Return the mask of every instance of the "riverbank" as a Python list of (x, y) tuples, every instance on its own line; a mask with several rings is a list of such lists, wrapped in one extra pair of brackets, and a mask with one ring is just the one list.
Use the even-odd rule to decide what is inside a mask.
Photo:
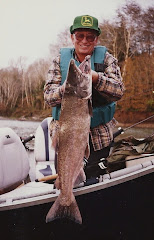
[[(141, 124), (144, 128), (145, 124), (150, 127), (154, 126), (154, 112), (150, 112), (146, 111), (148, 112), (142, 111), (143, 112), (129, 111), (124, 111), (116, 110), (115, 114), (114, 116), (119, 123), (125, 126), (129, 126), (146, 119), (148, 120), (146, 121), (145, 122), (140, 124), (141, 127)], [(151, 117), (153, 118), (150, 118)]]
[[(0, 117), (1, 119), (1, 117), (24, 121), (41, 121), (46, 118), (51, 116), (51, 108), (47, 107), (45, 109), (39, 110), (41, 109), (32, 108), (26, 109), (28, 108), (23, 108), (19, 107), (18, 109), (11, 114), (9, 115), (7, 115), (1, 112)], [(118, 109), (117, 108), (114, 116), (115, 118), (119, 123), (121, 127), (127, 127), (143, 120), (148, 118), (149, 117), (154, 115), (154, 112), (152, 111), (123, 111)], [(152, 118), (141, 124), (143, 125), (140, 124), (143, 128), (147, 126), (148, 127), (154, 127), (154, 118)]]
[(51, 110), (49, 109), (44, 109), (46, 110), (43, 110), (39, 111), (41, 110), (29, 111), (19, 111), (10, 116), (0, 116), (0, 120), (7, 119), (15, 120), (26, 121), (41, 121), (46, 118), (51, 116)]
[[(40, 122), (47, 117), (49, 116), (45, 116), (44, 118), (39, 118), (38, 116), (28, 117), (29, 118), (21, 117), (17, 118), (11, 117), (6, 117), (0, 116), (0, 120), (14, 120), (25, 121), (29, 121)], [(146, 123), (141, 123), (135, 126), (137, 128), (151, 128), (151, 129), (153, 128), (154, 130), (154, 122), (148, 123), (144, 122)], [(117, 126), (115, 127), (119, 128), (117, 127), (126, 128), (132, 126), (134, 124), (138, 123), (139, 122), (131, 123), (124, 123), (118, 122)]]

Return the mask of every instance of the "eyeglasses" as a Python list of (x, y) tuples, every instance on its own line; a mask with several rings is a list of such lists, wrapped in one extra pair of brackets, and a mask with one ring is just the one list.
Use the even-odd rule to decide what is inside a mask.
[(82, 41), (85, 37), (87, 41), (90, 42), (94, 42), (94, 41), (96, 37), (97, 36), (92, 34), (86, 35), (85, 35), (82, 33), (76, 33), (74, 34), (76, 39), (76, 40), (81, 41)]

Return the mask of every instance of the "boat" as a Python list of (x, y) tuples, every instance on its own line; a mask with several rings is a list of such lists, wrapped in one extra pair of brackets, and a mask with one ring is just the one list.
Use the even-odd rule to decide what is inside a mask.
[[(56, 173), (54, 162), (55, 150), (50, 148), (51, 144), (51, 139), (49, 135), (49, 125), (53, 118), (47, 118), (42, 121), (35, 134), (35, 143), (34, 151), (26, 148), (26, 142), (32, 139), (34, 136), (30, 136), (24, 141), (10, 128), (0, 128), (0, 147), (1, 151), (0, 162), (0, 211), (1, 233), (4, 239), (11, 240), (49, 239), (53, 240), (65, 238), (70, 239), (86, 239), (93, 240), (97, 239), (116, 240), (132, 240), (137, 239), (150, 240), (154, 240), (154, 231), (153, 226), (154, 220), (153, 216), (154, 204), (154, 154), (141, 154), (135, 161), (131, 156), (125, 168), (101, 175), (99, 177), (91, 178), (75, 187), (73, 191), (82, 216), (83, 221), (82, 225), (77, 224), (67, 219), (58, 219), (52, 222), (46, 223), (45, 218), (50, 208), (59, 194), (59, 190), (54, 188), (53, 180)], [(49, 179), (49, 174), (54, 177)]]

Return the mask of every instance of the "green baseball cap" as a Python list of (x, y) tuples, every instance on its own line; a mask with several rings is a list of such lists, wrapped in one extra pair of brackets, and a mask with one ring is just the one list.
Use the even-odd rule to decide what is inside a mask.
[(77, 16), (74, 20), (73, 24), (70, 28), (71, 35), (76, 29), (82, 29), (80, 28), (92, 29), (96, 31), (97, 31), (98, 35), (100, 35), (101, 31), (99, 27), (98, 26), (98, 19), (89, 15), (84, 15), (80, 16)]

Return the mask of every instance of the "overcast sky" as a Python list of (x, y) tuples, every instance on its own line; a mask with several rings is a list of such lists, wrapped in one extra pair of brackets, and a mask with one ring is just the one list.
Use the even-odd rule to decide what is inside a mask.
[[(56, 43), (57, 34), (62, 31), (67, 27), (71, 26), (75, 16), (88, 14), (97, 17), (100, 21), (103, 19), (112, 19), (116, 14), (116, 9), (125, 3), (125, 0), (91, 0), (87, 1), (81, 0), (0, 0), (0, 68), (7, 67), (12, 59), (16, 61), (21, 56), (26, 58), (27, 65), (40, 58), (47, 58), (49, 54), (49, 43)], [(152, 6), (154, 0), (136, 0), (136, 2), (140, 4), (142, 8), (146, 8), (148, 6)]]

